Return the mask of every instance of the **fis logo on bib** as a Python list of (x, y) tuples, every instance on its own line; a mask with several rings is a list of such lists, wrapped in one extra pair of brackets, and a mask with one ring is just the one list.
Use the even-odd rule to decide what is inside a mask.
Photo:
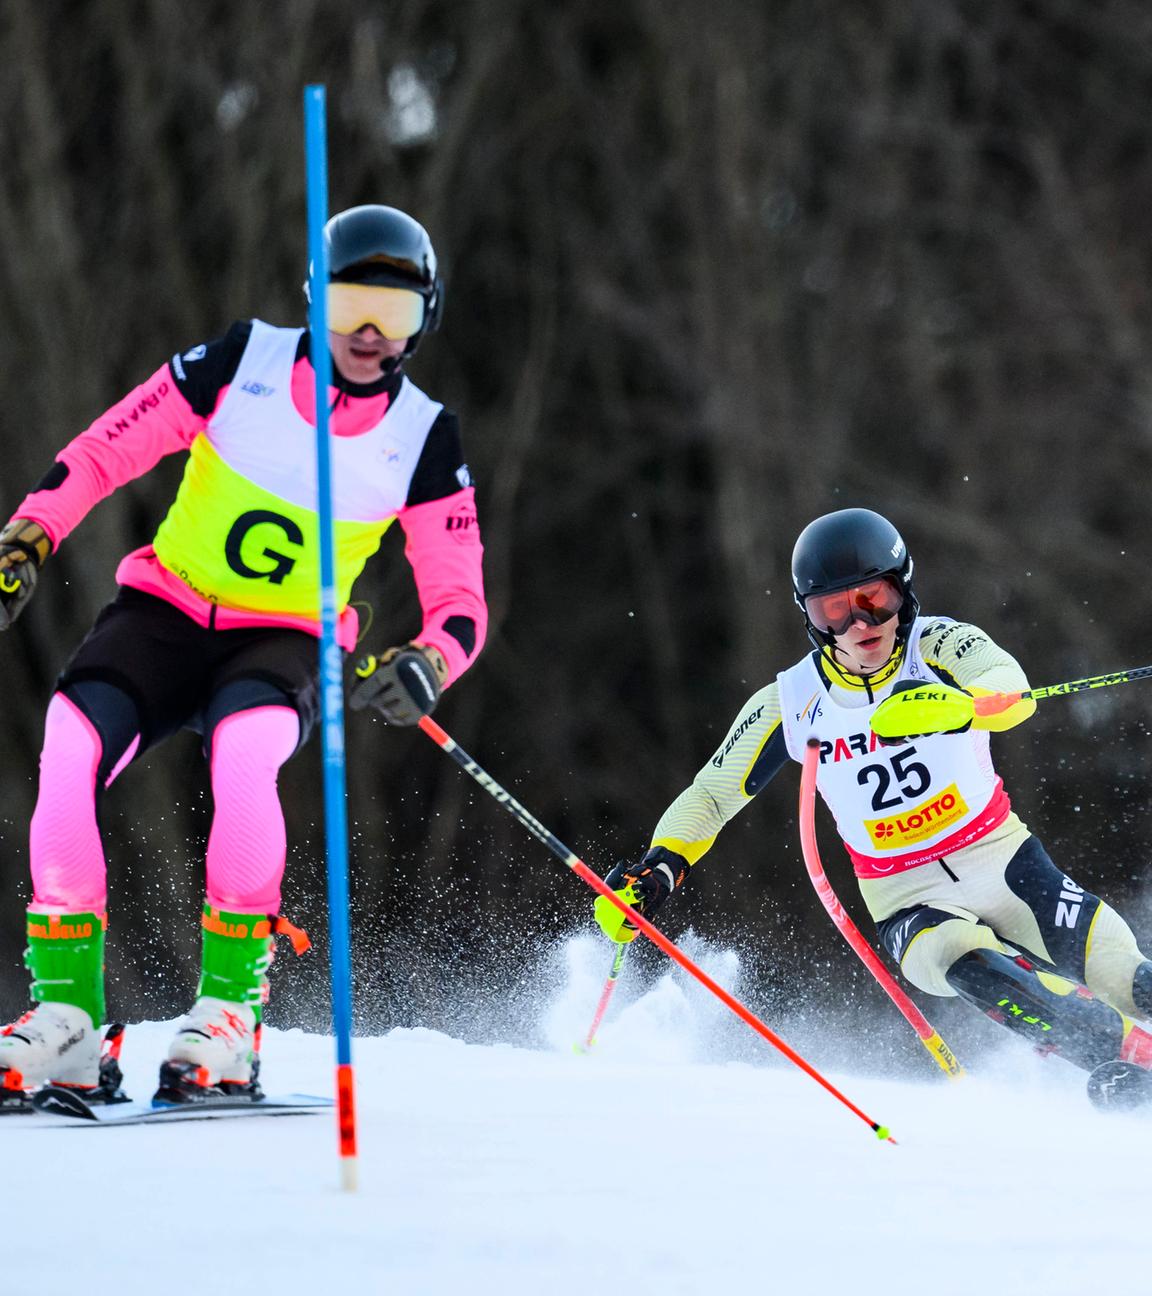
[(887, 850), (901, 849), (918, 845), (939, 835), (941, 831), (961, 821), (968, 813), (968, 808), (955, 782), (940, 793), (912, 808), (881, 819), (864, 820), (864, 825), (874, 846)]
[(273, 394), (276, 389), (254, 380), (249, 380), (243, 384), (241, 390), (248, 394), (258, 397), (267, 397)]
[(817, 692), (806, 702), (796, 716), (796, 721), (806, 720), (809, 724), (813, 724), (817, 718), (823, 714), (821, 694)]

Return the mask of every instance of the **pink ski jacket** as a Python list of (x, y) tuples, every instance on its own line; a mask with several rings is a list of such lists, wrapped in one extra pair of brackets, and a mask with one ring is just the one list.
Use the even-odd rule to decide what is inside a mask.
[[(173, 452), (190, 452), (181, 486), (152, 543), (125, 556), (116, 572), (118, 582), (163, 598), (203, 625), (222, 629), (269, 625), (319, 632), (318, 539), (314, 451), (315, 389), (307, 332), (251, 321), (235, 323), (224, 337), (178, 354), (63, 448), (52, 468), (15, 511), (17, 515), (39, 522), (57, 548), (96, 503)], [(359, 619), (349, 600), (353, 583), (392, 522), (400, 521), (423, 615), (423, 626), (413, 638), (442, 652), (452, 682), (474, 661), (484, 642), (487, 625), (481, 542), (471, 477), (463, 460), (457, 418), (398, 374), (366, 387), (342, 383), (329, 389), (339, 643), (350, 652), (356, 645)]]

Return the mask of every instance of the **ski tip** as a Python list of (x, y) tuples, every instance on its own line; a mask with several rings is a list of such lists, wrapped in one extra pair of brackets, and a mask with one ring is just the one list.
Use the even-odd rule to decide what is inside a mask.
[(66, 1088), (55, 1086), (47, 1086), (34, 1093), (31, 1100), (33, 1108), (39, 1112), (52, 1115), (62, 1115), (92, 1121), (99, 1119), (88, 1102), (78, 1094)]
[(1097, 1111), (1109, 1114), (1128, 1113), (1152, 1109), (1152, 1073), (1135, 1063), (1119, 1060), (1115, 1060), (1098, 1065), (1088, 1076), (1087, 1091), (1089, 1099)]

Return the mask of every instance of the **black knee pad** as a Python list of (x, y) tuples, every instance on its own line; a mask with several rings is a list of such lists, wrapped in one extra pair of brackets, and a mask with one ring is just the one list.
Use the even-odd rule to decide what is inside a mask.
[(1152, 1020), (1152, 961), (1145, 960), (1139, 966), (1134, 976), (1132, 995), (1133, 1001), (1139, 1013), (1146, 1019)]
[[(280, 684), (262, 677), (243, 677), (229, 682), (212, 697), (201, 718), (201, 730), (205, 754), (210, 756), (215, 728), (225, 719), (241, 712), (268, 706), (282, 707), (299, 713), (290, 695)], [(297, 750), (306, 735), (301, 721)]]
[(898, 911), (877, 924), (877, 932), (882, 945), (897, 965), (901, 965), (905, 952), (915, 937), (946, 922), (958, 920), (960, 916), (953, 912), (936, 908), (925, 904), (919, 904)]
[(102, 751), (97, 772), (97, 790), (102, 789), (111, 773), (131, 744), (141, 734), (141, 721), (137, 704), (128, 693), (114, 684), (94, 678), (85, 678), (77, 681), (65, 683), (60, 690), (61, 694), (80, 710), (96, 731), (100, 739)]

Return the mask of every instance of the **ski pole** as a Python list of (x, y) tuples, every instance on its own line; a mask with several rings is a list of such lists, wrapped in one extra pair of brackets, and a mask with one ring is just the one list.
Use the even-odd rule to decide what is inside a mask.
[(347, 1191), (355, 1190), (357, 1175), (356, 1129), (351, 1041), (352, 996), (351, 987), (348, 860), (342, 661), (336, 635), (335, 547), (328, 414), (331, 359), (327, 342), (327, 289), (329, 257), (323, 234), (328, 205), (326, 132), (326, 91), (324, 85), (307, 85), (304, 94), (307, 205), (310, 276), (309, 328), (313, 343), (310, 354), (315, 376), (316, 444), (320, 572), (320, 670), (322, 717), (323, 785), (330, 936), (331, 989), (337, 1060), (336, 1075), (338, 1139), (342, 1188)]
[(974, 713), (979, 716), (993, 715), (1003, 712), (1022, 700), (1038, 701), (1053, 697), (1067, 695), (1092, 689), (1122, 684), (1152, 677), (1152, 665), (1149, 665), (1013, 693), (995, 693), (974, 698)]
[(616, 948), (612, 964), (599, 999), (592, 1022), (583, 1045), (576, 1045), (577, 1051), (586, 1052), (594, 1046), (597, 1032), (604, 1016), (623, 965), (625, 955), (628, 948), (628, 943), (619, 943)]
[(799, 815), (802, 850), (806, 867), (819, 899), (841, 933), (915, 1031), (932, 1058), (950, 1078), (957, 1079), (964, 1075), (963, 1069), (949, 1047), (891, 976), (850, 918), (835, 894), (821, 864), (815, 830), (815, 800), (817, 765), (820, 747), (819, 740), (808, 739), (801, 782)]
[(746, 1007), (710, 977), (657, 928), (624, 901), (594, 872), (533, 816), (522, 805), (479, 765), (428, 715), (419, 720), (419, 727), (469, 775), (584, 882), (625, 914), (631, 923), (669, 957), (709, 990), (743, 1021), (870, 1127), (882, 1141), (896, 1143), (888, 1128), (874, 1121)]

